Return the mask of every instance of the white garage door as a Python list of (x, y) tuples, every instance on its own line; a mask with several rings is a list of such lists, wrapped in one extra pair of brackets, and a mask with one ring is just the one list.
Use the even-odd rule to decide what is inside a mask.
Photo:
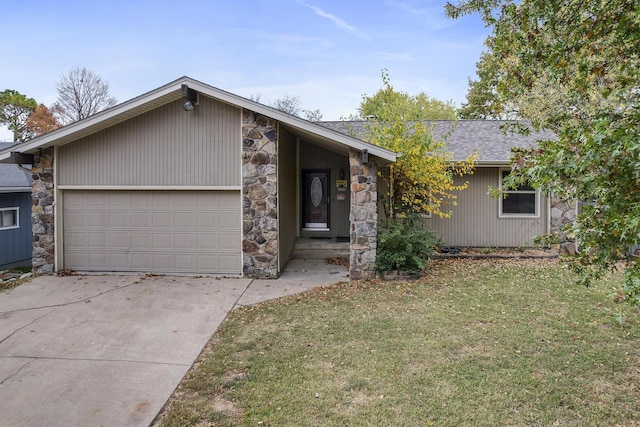
[(125, 271), (171, 273), (211, 273), (240, 274), (242, 270), (240, 193), (236, 191), (75, 191), (67, 190), (63, 192), (64, 268), (80, 271)]

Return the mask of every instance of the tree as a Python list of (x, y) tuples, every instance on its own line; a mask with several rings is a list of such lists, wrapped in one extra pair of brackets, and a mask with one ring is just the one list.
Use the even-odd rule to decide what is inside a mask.
[[(277, 99), (270, 104), (270, 106), (285, 113), (299, 117), (303, 117), (307, 120), (316, 122), (322, 120), (322, 115), (319, 109), (311, 110), (302, 109), (300, 99), (298, 96), (293, 96), (285, 95), (281, 98)], [(255, 101), (259, 100), (259, 95)]]
[(27, 125), (27, 120), (32, 111), (36, 109), (37, 105), (36, 101), (14, 90), (8, 89), (0, 93), (0, 124), (7, 125), (9, 130), (13, 132), (13, 142), (28, 140), (30, 136), (29, 129)]
[(387, 70), (383, 70), (382, 75), (384, 88), (380, 89), (377, 93), (371, 96), (363, 96), (363, 100), (358, 110), (360, 117), (364, 119), (369, 118), (374, 118), (381, 114), (387, 119), (393, 118), (402, 121), (439, 120), (456, 120), (458, 115), (455, 105), (452, 101), (443, 101), (430, 97), (423, 93), (413, 96), (403, 92), (396, 92), (391, 85), (389, 75)]
[(479, 62), (476, 63), (478, 80), (473, 80), (469, 79), (469, 88), (466, 98), (467, 102), (462, 104), (459, 113), (461, 118), (465, 119), (500, 120), (504, 120), (517, 118), (517, 112), (513, 110), (513, 105), (506, 106), (497, 92), (496, 87), (500, 77), (498, 73), (500, 72), (496, 59), (492, 52), (482, 52)]
[(52, 109), (56, 112), (60, 123), (66, 124), (83, 119), (115, 105), (118, 100), (109, 94), (109, 85), (100, 76), (85, 68), (75, 67), (67, 74), (61, 76), (61, 80), (57, 85), (58, 98)]
[(495, 85), (498, 96), (516, 107), (521, 117), (531, 120), (534, 127), (552, 129), (557, 135), (557, 140), (541, 141), (537, 150), (516, 152), (512, 185), (528, 180), (547, 194), (554, 193), (565, 199), (588, 202), (568, 232), (575, 235), (581, 253), (568, 264), (580, 274), (581, 282), (588, 285), (611, 269), (622, 267), (626, 274), (616, 298), (640, 306), (640, 269), (638, 258), (629, 254), (629, 248), (640, 243), (640, 54), (640, 4), (635, 0), (610, 0), (606, 2), (591, 0), (467, 0), (457, 5), (447, 4), (447, 13), (454, 18), (469, 13), (480, 13), (493, 32), (486, 42), (499, 67), (498, 80)]
[(44, 105), (40, 103), (29, 116), (27, 119), (27, 126), (32, 136), (39, 136), (54, 130), (61, 126), (52, 111)]
[(384, 148), (401, 153), (396, 163), (391, 164), (388, 180), (388, 195), (390, 202), (388, 215), (394, 217), (400, 213), (429, 213), (448, 218), (451, 212), (448, 207), (456, 205), (456, 196), (454, 192), (464, 190), (468, 184), (455, 185), (454, 177), (472, 173), (474, 158), (470, 158), (460, 162), (454, 162), (452, 153), (448, 152), (446, 141), (434, 138), (432, 131), (433, 125), (428, 120), (445, 119), (451, 120), (456, 118), (456, 110), (452, 103), (443, 102), (429, 97), (423, 93), (413, 97), (406, 93), (395, 91), (391, 84), (387, 71), (382, 72), (383, 86), (377, 93), (371, 96), (364, 96), (359, 109), (361, 115), (371, 117), (367, 130), (369, 141)]

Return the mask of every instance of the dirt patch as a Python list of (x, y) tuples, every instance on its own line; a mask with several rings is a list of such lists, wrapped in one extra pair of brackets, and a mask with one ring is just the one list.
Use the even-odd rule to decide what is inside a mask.
[(346, 267), (348, 270), (349, 266), (349, 258), (343, 257), (332, 257), (334, 258), (329, 258), (325, 259), (325, 263), (327, 264), (336, 265), (340, 265)]
[(554, 249), (526, 248), (505, 248), (483, 247), (441, 247), (439, 251), (431, 257), (435, 259), (458, 258), (484, 259), (499, 258), (558, 258), (558, 251)]

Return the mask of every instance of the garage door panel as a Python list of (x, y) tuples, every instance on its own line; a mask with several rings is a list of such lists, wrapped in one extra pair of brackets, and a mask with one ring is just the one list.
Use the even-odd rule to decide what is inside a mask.
[(183, 229), (194, 229), (196, 226), (196, 214), (191, 212), (174, 212), (174, 225)]
[(109, 215), (109, 227), (130, 227), (130, 212), (111, 212)]
[(129, 199), (129, 205), (132, 207), (142, 207), (146, 208), (152, 204), (152, 197), (150, 193), (146, 192), (139, 192)]
[(97, 232), (88, 232), (84, 237), (86, 237), (86, 244), (85, 248), (106, 248), (107, 246), (106, 237), (105, 233)]
[(237, 217), (238, 216), (233, 213), (228, 213), (224, 212), (226, 213), (221, 213), (219, 216), (219, 226), (222, 228), (232, 228), (233, 226), (237, 221)]
[(152, 224), (154, 228), (162, 227), (171, 228), (173, 225), (173, 218), (171, 212), (154, 212), (152, 215)]
[(174, 243), (173, 234), (169, 233), (154, 233), (153, 236), (153, 247), (156, 249), (166, 249), (170, 250), (174, 247)]
[(175, 247), (179, 249), (188, 249), (193, 251), (197, 249), (196, 242), (197, 244), (197, 237), (195, 234), (181, 233), (176, 235), (175, 236)]
[[(100, 228), (105, 227), (108, 223), (108, 215), (106, 212), (94, 211), (96, 209), (100, 208), (104, 208), (104, 206), (90, 206), (91, 211), (86, 211), (86, 216), (83, 222), (89, 227), (96, 227)], [(83, 211), (75, 212), (81, 215)]]
[[(109, 267), (113, 268), (114, 271), (121, 271), (125, 270), (130, 263), (129, 258), (129, 254), (125, 253), (110, 253), (108, 257), (103, 257), (109, 260)], [(107, 265), (101, 264), (100, 265), (101, 268), (107, 268)], [(95, 264), (93, 267), (97, 267)]]
[(241, 205), (239, 192), (195, 191), (74, 191), (68, 190), (63, 193), (64, 257), (64, 268), (84, 271), (137, 271), (240, 274), (242, 270), (241, 239)]
[[(130, 233), (125, 231), (120, 232), (108, 232), (108, 244), (110, 248), (122, 249), (126, 250), (131, 247)], [(92, 248), (86, 248), (89, 250)]]
[(152, 238), (150, 233), (131, 233), (131, 246), (133, 250), (145, 250), (150, 251), (153, 247), (152, 242)]
[(149, 212), (137, 212), (135, 211), (130, 213), (130, 226), (137, 228), (143, 228), (148, 227), (149, 223)]
[(222, 208), (231, 209), (235, 206), (236, 202), (235, 198), (234, 198), (233, 194), (229, 193), (226, 193), (221, 195), (221, 197), (217, 199), (218, 207)]
[(219, 227), (218, 216), (221, 214), (217, 213), (197, 213), (195, 220), (197, 227), (211, 227), (215, 228)]

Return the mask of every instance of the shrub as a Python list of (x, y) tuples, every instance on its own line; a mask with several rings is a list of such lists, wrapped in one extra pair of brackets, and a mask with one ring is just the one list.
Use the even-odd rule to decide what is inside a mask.
[(423, 228), (420, 223), (421, 217), (416, 215), (390, 221), (379, 228), (377, 254), (375, 265), (375, 269), (379, 272), (395, 270), (412, 273), (419, 272), (425, 268), (428, 257), (435, 252), (434, 248), (439, 242), (438, 236), (430, 230)]

